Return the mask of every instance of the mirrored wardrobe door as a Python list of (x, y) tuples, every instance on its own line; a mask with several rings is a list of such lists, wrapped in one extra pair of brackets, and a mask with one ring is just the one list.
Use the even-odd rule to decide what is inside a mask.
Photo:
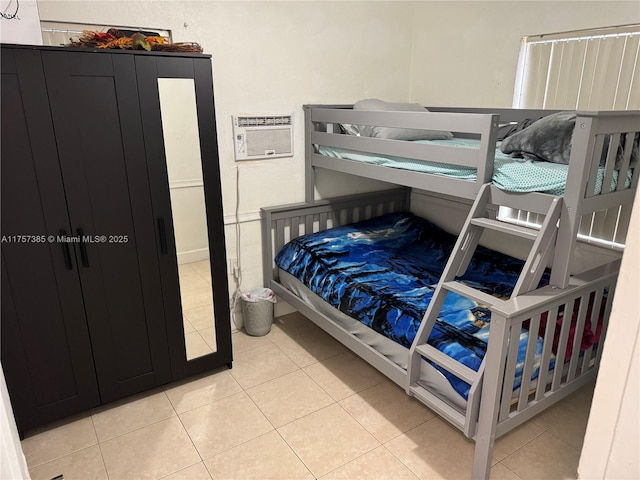
[(171, 208), (173, 233), (175, 241), (187, 361), (217, 351), (214, 316), (209, 247), (200, 143), (198, 127), (194, 80), (179, 78), (158, 78), (158, 85)]
[(138, 72), (148, 166), (157, 226), (165, 309), (174, 377), (182, 377), (231, 362), (231, 345), (223, 220), (210, 60), (206, 57), (189, 58), (179, 57), (143, 58), (139, 59)]

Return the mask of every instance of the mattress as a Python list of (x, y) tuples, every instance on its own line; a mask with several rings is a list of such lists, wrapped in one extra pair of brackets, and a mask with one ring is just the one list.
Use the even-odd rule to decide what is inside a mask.
[[(555, 195), (562, 195), (567, 181), (568, 165), (521, 159), (514, 159), (500, 150), (498, 142), (495, 151), (495, 161), (492, 182), (502, 190), (521, 193), (530, 192), (537, 192)], [(472, 181), (476, 179), (476, 169), (473, 168), (407, 158), (359, 152), (335, 147), (319, 146), (318, 151), (321, 155), (400, 169), (451, 177), (463, 180)], [(454, 137), (448, 140), (420, 140), (415, 143), (450, 146), (458, 148), (473, 149), (480, 149), (480, 141), (476, 139), (466, 139)], [(594, 193), (600, 193), (604, 176), (604, 168), (599, 168)], [(617, 172), (613, 171), (612, 190), (617, 182)], [(628, 172), (627, 187), (630, 183), (631, 172)]]

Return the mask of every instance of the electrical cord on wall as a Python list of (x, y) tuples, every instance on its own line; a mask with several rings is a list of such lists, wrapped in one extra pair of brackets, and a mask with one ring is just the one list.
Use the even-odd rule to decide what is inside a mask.
[(241, 286), (242, 282), (241, 254), (240, 239), (241, 235), (240, 228), (239, 212), (240, 202), (240, 181), (239, 166), (236, 164), (236, 194), (235, 217), (236, 262), (237, 262), (233, 269), (232, 274), (234, 278), (235, 288), (232, 296), (231, 317), (236, 329), (240, 330), (241, 328), (238, 324), (236, 317), (236, 309), (239, 298), (242, 294)]

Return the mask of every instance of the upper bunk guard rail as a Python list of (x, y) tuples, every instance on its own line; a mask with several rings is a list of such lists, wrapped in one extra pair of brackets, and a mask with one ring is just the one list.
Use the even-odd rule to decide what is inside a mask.
[(503, 125), (511, 123), (517, 123), (526, 120), (537, 119), (560, 111), (562, 110), (542, 109), (526, 109), (504, 108), (467, 107), (452, 107), (426, 106), (427, 109), (432, 112), (470, 113), (481, 114), (492, 113), (500, 116), (500, 124)]
[[(595, 213), (601, 223), (618, 223), (619, 213), (625, 211), (629, 216), (640, 178), (640, 170), (633, 160), (633, 146), (636, 136), (640, 134), (640, 113), (636, 111), (594, 112), (579, 111), (576, 115), (576, 124), (573, 134), (568, 173), (556, 250), (553, 263), (554, 267), (551, 278), (551, 284), (563, 289), (568, 285), (570, 272), (570, 262), (580, 228), (581, 219)], [(624, 148), (620, 157), (618, 150), (620, 139), (624, 139)], [(625, 242), (623, 237), (619, 243)], [(609, 146), (605, 148), (608, 140)]]
[[(635, 172), (632, 157), (633, 144), (636, 133), (640, 131), (640, 120), (636, 112), (578, 112), (572, 143), (578, 148), (572, 149), (569, 170), (570, 177), (578, 168), (583, 173), (580, 187), (585, 189), (577, 193), (586, 199), (599, 195), (604, 195), (614, 192), (618, 192), (637, 187), (639, 174)], [(603, 157), (606, 157), (602, 185), (598, 189), (598, 176)], [(621, 160), (618, 155), (618, 149), (622, 139), (624, 146)], [(584, 161), (590, 162), (589, 168), (582, 167)], [(632, 176), (631, 181), (626, 181), (628, 174)], [(608, 139), (608, 148), (604, 148)], [(617, 181), (618, 177), (624, 181)], [(583, 209), (588, 210), (586, 205)]]
[[(444, 193), (456, 191), (458, 195), (470, 199), (475, 197), (481, 185), (491, 181), (499, 116), (494, 114), (464, 113), (399, 112), (355, 111), (349, 108), (332, 108), (305, 105), (306, 180), (306, 201), (314, 202), (315, 166), (420, 189)], [(338, 147), (349, 150), (435, 162), (476, 169), (476, 180), (466, 182), (434, 174), (407, 171), (345, 159), (338, 159), (322, 155), (317, 152), (318, 146)], [(348, 135), (342, 134), (339, 127), (344, 124), (386, 126), (427, 130), (451, 131), (457, 134), (480, 138), (479, 149), (468, 149), (451, 146)]]
[(494, 114), (435, 112), (395, 111), (365, 111), (323, 108), (314, 108), (311, 112), (311, 121), (316, 123), (335, 124), (345, 124), (368, 125), (429, 130), (452, 131), (459, 133), (481, 134), (487, 131), (487, 125), (491, 125), (498, 116)]

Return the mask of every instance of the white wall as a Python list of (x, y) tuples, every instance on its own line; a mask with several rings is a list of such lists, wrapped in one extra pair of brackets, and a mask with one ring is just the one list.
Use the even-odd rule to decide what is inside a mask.
[(590, 415), (578, 471), (581, 479), (598, 479), (637, 480), (640, 476), (640, 413), (638, 407), (640, 403), (640, 315), (638, 311), (637, 300), (640, 293), (640, 241), (640, 196), (636, 196), (628, 237), (636, 240), (627, 247), (623, 256), (618, 286), (612, 307), (612, 311)]
[(640, 22), (640, 8), (637, 1), (443, 1), (439, 2), (416, 2), (413, 18), (413, 42), (411, 100), (427, 105), (448, 106), (508, 107), (512, 105), (513, 90), (521, 38), (526, 35), (539, 34), (606, 26), (612, 26)]

